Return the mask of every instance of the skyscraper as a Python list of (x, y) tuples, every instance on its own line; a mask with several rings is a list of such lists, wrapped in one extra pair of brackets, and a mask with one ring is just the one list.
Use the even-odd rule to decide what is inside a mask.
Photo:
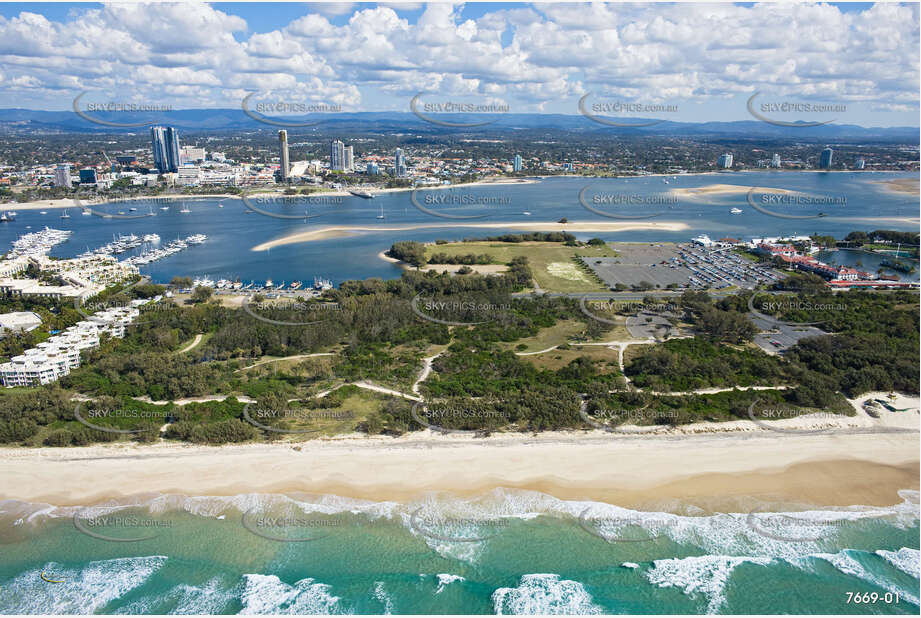
[(354, 154), (353, 147), (350, 145), (344, 147), (344, 170), (352, 171), (354, 167)]
[(730, 153), (725, 153), (718, 158), (718, 166), (721, 168), (731, 168), (733, 164), (733, 155)]
[(513, 167), (513, 172), (518, 172), (522, 170), (523, 165), (523, 161), (521, 156), (516, 154), (514, 158)]
[(337, 171), (345, 171), (345, 147), (343, 142), (339, 140), (335, 140), (331, 142), (330, 149), (330, 170)]
[(779, 154), (775, 153), (772, 158), (771, 163), (771, 167), (776, 168), (780, 168), (781, 166), (781, 158)]
[(180, 152), (178, 135), (178, 131), (172, 127), (165, 127), (155, 126), (151, 128), (152, 150), (154, 165), (157, 170), (161, 173), (170, 172), (177, 172), (180, 165)]
[(860, 170), (866, 169), (865, 168), (865, 160), (862, 158), (858, 158), (855, 163), (855, 169)]
[(821, 151), (819, 166), (823, 169), (830, 169), (832, 165), (833, 155), (833, 150), (829, 147), (828, 147)]
[(54, 182), (55, 186), (61, 186), (69, 188), (72, 186), (70, 174), (71, 174), (71, 167), (69, 163), (62, 163), (57, 166), (55, 170), (55, 180)]
[(405, 177), (407, 174), (407, 170), (405, 160), (402, 149), (397, 148), (395, 152), (394, 163), (394, 177)]
[(280, 160), (279, 179), (283, 182), (287, 182), (290, 169), (289, 158), (289, 152), (287, 134), (287, 130), (280, 130), (278, 133), (280, 149)]

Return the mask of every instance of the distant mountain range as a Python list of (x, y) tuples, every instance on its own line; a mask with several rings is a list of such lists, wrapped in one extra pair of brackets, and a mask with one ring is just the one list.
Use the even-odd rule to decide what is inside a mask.
[[(801, 127), (779, 126), (756, 120), (699, 123), (664, 121), (649, 125), (652, 119), (636, 118), (618, 118), (617, 122), (643, 124), (648, 126), (626, 127), (606, 126), (581, 115), (547, 114), (451, 114), (429, 115), (437, 120), (457, 124), (475, 124), (494, 119), (490, 124), (475, 126), (445, 126), (428, 122), (410, 112), (365, 112), (316, 114), (308, 116), (272, 117), (288, 123), (309, 122), (311, 126), (277, 126), (260, 122), (238, 109), (192, 109), (164, 112), (98, 113), (87, 114), (104, 121), (123, 124), (149, 123), (170, 125), (189, 132), (211, 132), (241, 130), (277, 130), (286, 127), (289, 131), (358, 132), (399, 133), (409, 131), (430, 135), (467, 133), (480, 134), (499, 131), (505, 134), (521, 131), (552, 130), (585, 133), (702, 137), (802, 138), (835, 140), (850, 139), (866, 139), (918, 143), (919, 127), (866, 128), (857, 125), (835, 124)], [(15, 109), (0, 109), (0, 130), (111, 133), (136, 133), (148, 130), (146, 126), (121, 127), (96, 124), (71, 111), (46, 111)]]

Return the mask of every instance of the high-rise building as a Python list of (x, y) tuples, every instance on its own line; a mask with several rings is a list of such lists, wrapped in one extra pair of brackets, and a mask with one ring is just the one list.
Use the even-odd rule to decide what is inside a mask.
[(725, 153), (718, 158), (718, 166), (721, 168), (731, 168), (733, 164), (733, 155), (730, 153)]
[(191, 146), (184, 146), (180, 148), (180, 161), (182, 165), (204, 161), (206, 154), (204, 148)]
[(172, 127), (167, 127), (155, 126), (151, 128), (152, 150), (154, 166), (160, 173), (171, 172), (177, 172), (180, 165), (180, 151), (178, 135), (178, 131)]
[(350, 145), (344, 147), (344, 164), (345, 170), (350, 171), (354, 170), (354, 154), (353, 147)]
[(513, 167), (513, 172), (518, 172), (522, 170), (523, 165), (523, 161), (521, 156), (516, 154), (514, 158)]
[(779, 154), (775, 153), (772, 158), (771, 163), (771, 167), (774, 168), (780, 168), (781, 166), (781, 158)]
[(330, 170), (339, 171), (345, 171), (345, 147), (343, 142), (339, 140), (335, 140), (331, 142), (330, 149)]
[(860, 170), (866, 169), (865, 168), (865, 160), (862, 158), (858, 158), (855, 163), (855, 169)]
[(71, 167), (69, 163), (61, 163), (55, 169), (54, 184), (59, 187), (63, 186), (69, 188), (72, 186), (70, 174), (71, 174)]
[(97, 184), (98, 179), (97, 174), (97, 170), (94, 168), (84, 168), (79, 171), (79, 178), (81, 184)]
[(820, 168), (825, 169), (830, 169), (832, 165), (833, 157), (833, 151), (829, 146), (821, 152), (819, 164)]
[(378, 164), (374, 162), (368, 162), (366, 168), (366, 173), (369, 175), (379, 175), (380, 171)]
[(290, 170), (289, 157), (289, 150), (286, 130), (280, 130), (278, 134), (280, 150), (280, 161), (279, 178), (281, 182), (287, 182)]
[(397, 148), (395, 152), (394, 161), (394, 177), (407, 177), (407, 170), (406, 166), (405, 159), (402, 149)]

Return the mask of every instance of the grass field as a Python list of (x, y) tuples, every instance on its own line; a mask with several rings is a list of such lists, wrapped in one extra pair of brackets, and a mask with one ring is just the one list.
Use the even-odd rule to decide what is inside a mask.
[(597, 257), (617, 257), (617, 252), (607, 245), (595, 247), (568, 247), (562, 243), (540, 242), (505, 243), (500, 242), (458, 242), (426, 247), (426, 255), (430, 256), (434, 253), (446, 253), (450, 255), (481, 254), (485, 253), (492, 256), (494, 263), (504, 264), (519, 256), (527, 257), (534, 276), (541, 289), (550, 292), (582, 292), (603, 291), (607, 289), (573, 261), (574, 256)]
[(524, 361), (532, 364), (539, 369), (544, 369), (556, 371), (567, 365), (577, 358), (586, 357), (598, 362), (598, 367), (602, 374), (619, 373), (618, 352), (603, 346), (586, 346), (577, 348), (563, 349), (557, 349), (538, 355), (519, 357)]

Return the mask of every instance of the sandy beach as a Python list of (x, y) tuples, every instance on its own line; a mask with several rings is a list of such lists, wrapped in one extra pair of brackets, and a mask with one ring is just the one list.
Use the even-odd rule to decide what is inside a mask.
[(880, 185), (891, 193), (906, 194), (918, 196), (921, 189), (921, 182), (917, 176), (910, 178), (904, 178), (888, 180), (872, 181), (875, 184)]
[(683, 231), (690, 228), (687, 224), (679, 222), (582, 222), (574, 221), (563, 224), (552, 222), (523, 223), (519, 222), (476, 223), (415, 224), (389, 226), (351, 226), (329, 227), (293, 234), (253, 246), (250, 251), (265, 251), (279, 246), (327, 239), (364, 232), (403, 231), (425, 229), (509, 229), (525, 231), (558, 232), (615, 232), (637, 230)]
[(711, 503), (741, 495), (825, 505), (898, 503), (897, 490), (918, 488), (919, 435), (916, 431), (890, 432), (857, 429), (830, 434), (800, 435), (764, 431), (751, 433), (727, 432), (677, 436), (626, 436), (602, 432), (549, 432), (541, 434), (499, 434), (486, 439), (418, 432), (398, 437), (322, 439), (298, 444), (259, 444), (212, 447), (163, 443), (149, 445), (113, 444), (74, 448), (0, 449), (1, 498), (65, 505), (88, 504), (150, 492), (192, 495), (233, 495), (252, 492), (277, 493), (300, 491), (367, 499), (406, 501), (435, 490), (470, 496), (499, 487), (533, 489), (568, 499), (594, 499), (626, 506), (692, 499)]
[(706, 186), (691, 188), (673, 188), (670, 192), (678, 196), (689, 199), (720, 195), (746, 194), (753, 189), (761, 193), (768, 193), (788, 195), (793, 195), (798, 193), (797, 191), (775, 188), (758, 187), (723, 184), (714, 184)]

